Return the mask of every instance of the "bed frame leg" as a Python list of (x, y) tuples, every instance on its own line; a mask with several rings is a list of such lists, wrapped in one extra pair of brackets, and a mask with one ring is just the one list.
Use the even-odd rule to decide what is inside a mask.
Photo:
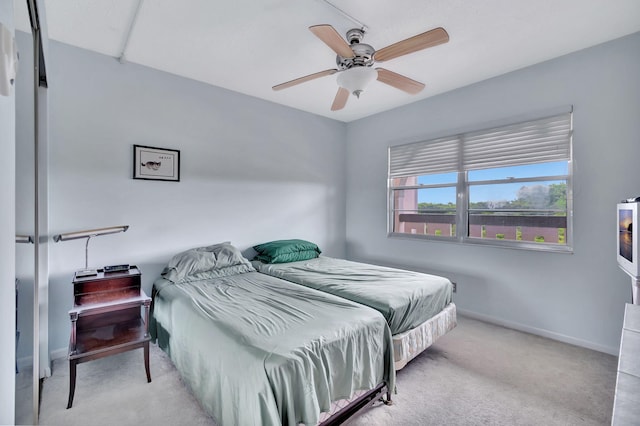
[(381, 399), (381, 400), (384, 404), (388, 406), (393, 405), (393, 402), (391, 396), (391, 391), (389, 390), (387, 390), (386, 395), (386, 400), (383, 396)]

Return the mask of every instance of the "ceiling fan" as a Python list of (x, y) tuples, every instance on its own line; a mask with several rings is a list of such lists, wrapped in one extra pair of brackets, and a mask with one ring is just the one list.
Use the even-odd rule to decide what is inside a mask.
[(378, 50), (367, 44), (361, 42), (364, 36), (364, 29), (351, 29), (346, 33), (347, 43), (331, 25), (324, 24), (309, 27), (310, 31), (337, 53), (336, 60), (337, 68), (321, 71), (280, 84), (273, 86), (273, 90), (277, 91), (328, 75), (339, 73), (337, 80), (339, 87), (331, 108), (332, 112), (344, 108), (350, 94), (354, 94), (358, 99), (367, 84), (376, 79), (381, 82), (410, 94), (417, 94), (426, 86), (422, 83), (383, 68), (373, 68), (374, 63), (387, 61), (414, 52), (445, 43), (449, 40), (449, 35), (443, 28), (439, 27), (393, 44)]

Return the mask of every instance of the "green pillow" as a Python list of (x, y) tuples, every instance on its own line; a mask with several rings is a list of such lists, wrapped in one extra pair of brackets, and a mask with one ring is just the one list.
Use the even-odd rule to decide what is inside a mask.
[(273, 241), (257, 245), (253, 247), (259, 254), (254, 259), (267, 263), (284, 263), (311, 259), (318, 257), (321, 251), (317, 245), (308, 241), (297, 239), (281, 240)]
[(304, 250), (295, 252), (279, 254), (275, 256), (263, 255), (259, 254), (253, 259), (259, 260), (265, 263), (275, 264), (276, 263), (284, 263), (300, 261), (312, 259), (318, 257), (319, 253), (314, 250)]

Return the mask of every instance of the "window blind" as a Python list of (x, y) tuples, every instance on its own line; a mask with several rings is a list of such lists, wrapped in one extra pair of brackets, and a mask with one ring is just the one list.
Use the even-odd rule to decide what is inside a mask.
[(500, 127), (464, 133), (449, 137), (390, 147), (389, 152), (389, 178), (458, 171), (464, 171), (557, 161), (570, 160), (571, 154), (572, 120), (571, 111), (562, 114)]
[(427, 174), (453, 172), (457, 171), (459, 166), (459, 141), (457, 136), (444, 138), (427, 141), (403, 145), (395, 146), (389, 148), (389, 178), (424, 175)]
[(463, 170), (472, 170), (556, 161), (570, 160), (571, 124), (571, 113), (559, 115), (512, 125), (475, 132), (465, 134), (463, 142)]

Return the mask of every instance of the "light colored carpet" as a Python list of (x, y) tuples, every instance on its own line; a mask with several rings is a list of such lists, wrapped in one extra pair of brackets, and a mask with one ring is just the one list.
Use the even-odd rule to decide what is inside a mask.
[[(393, 406), (375, 406), (348, 423), (362, 426), (413, 425), (605, 425), (611, 422), (617, 363), (615, 357), (459, 316), (459, 326), (398, 372), (397, 389)], [(41, 425), (215, 425), (184, 385), (168, 357), (153, 344), (151, 354), (152, 383), (146, 383), (141, 349), (79, 365), (74, 405), (70, 410), (65, 409), (68, 393), (68, 362), (63, 359), (54, 361), (52, 377), (44, 380), (40, 420)]]
[(350, 423), (354, 425), (503, 425), (507, 426), (524, 425), (610, 425), (616, 379), (617, 357), (465, 318), (459, 318), (459, 326), (398, 372), (398, 393), (395, 397), (395, 404), (390, 407), (382, 406), (369, 411)]

